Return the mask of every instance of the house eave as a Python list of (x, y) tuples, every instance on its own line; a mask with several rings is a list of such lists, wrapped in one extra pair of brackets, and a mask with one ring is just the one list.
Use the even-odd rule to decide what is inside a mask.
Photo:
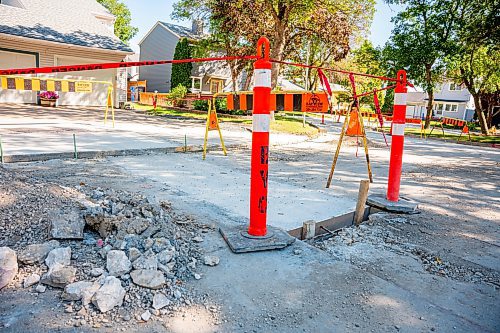
[(20, 41), (35, 43), (46, 45), (58, 46), (58, 47), (70, 49), (89, 50), (98, 52), (119, 54), (124, 56), (129, 55), (135, 53), (132, 51), (127, 51), (112, 49), (107, 49), (95, 47), (83, 46), (71, 44), (52, 41), (48, 41), (40, 39), (31, 38), (20, 36), (2, 33), (0, 33), (0, 38), (4, 38), (9, 40)]

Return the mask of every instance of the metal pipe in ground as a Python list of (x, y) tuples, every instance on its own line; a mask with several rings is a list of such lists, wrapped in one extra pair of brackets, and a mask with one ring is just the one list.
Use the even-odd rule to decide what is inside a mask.
[(78, 159), (78, 154), (76, 140), (76, 136), (77, 135), (73, 134), (73, 138), (74, 150), (74, 159)]
[(4, 162), (4, 160), (3, 147), (1, 137), (0, 138), (0, 161), (3, 165)]

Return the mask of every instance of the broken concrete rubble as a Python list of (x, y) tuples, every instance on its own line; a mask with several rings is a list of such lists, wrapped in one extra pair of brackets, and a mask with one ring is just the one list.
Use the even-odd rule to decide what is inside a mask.
[(211, 255), (207, 255), (203, 257), (204, 263), (205, 265), (210, 266), (215, 266), (219, 264), (220, 260), (220, 258), (216, 256)]
[(159, 310), (169, 305), (170, 304), (170, 300), (162, 293), (156, 293), (153, 298), (153, 302), (152, 307), (157, 310)]
[(123, 299), (126, 293), (125, 289), (123, 288), (119, 279), (113, 276), (106, 277), (102, 286), (97, 291), (92, 298), (92, 303), (102, 312), (106, 312), (112, 309), (117, 306), (121, 306), (123, 302)]
[(42, 276), (41, 281), (44, 284), (59, 288), (63, 288), (67, 285), (75, 281), (76, 273), (76, 268), (68, 266), (64, 266), (56, 262), (49, 270), (47, 273)]
[(40, 281), (41, 276), (37, 274), (33, 274), (26, 277), (23, 282), (23, 286), (24, 288), (28, 288), (36, 284)]
[(59, 247), (59, 242), (55, 240), (53, 240), (40, 244), (35, 244), (29, 245), (18, 253), (18, 259), (21, 263), (29, 265), (34, 264), (39, 264), (43, 263), (48, 253), (52, 250)]
[(166, 282), (164, 275), (161, 271), (156, 270), (138, 269), (140, 270), (135, 270), (130, 273), (133, 282), (138, 285), (150, 289), (158, 289), (162, 287)]
[(107, 260), (106, 267), (110, 275), (119, 277), (123, 275), (129, 273), (132, 268), (132, 264), (126, 255), (124, 251), (118, 250), (110, 250), (107, 254)]
[(0, 289), (1, 289), (10, 283), (14, 278), (18, 272), (18, 266), (16, 252), (11, 249), (7, 247), (0, 247)]
[(50, 231), (50, 237), (54, 239), (83, 239), (83, 234), (85, 223), (85, 221), (82, 217), (79, 209), (75, 208), (66, 211), (63, 209), (54, 210), (49, 214), (51, 222)]
[(57, 248), (50, 251), (47, 256), (45, 260), (45, 263), (49, 269), (55, 265), (55, 264), (59, 264), (65, 266), (69, 266), (71, 263), (71, 249), (70, 247), (66, 247), (64, 248)]

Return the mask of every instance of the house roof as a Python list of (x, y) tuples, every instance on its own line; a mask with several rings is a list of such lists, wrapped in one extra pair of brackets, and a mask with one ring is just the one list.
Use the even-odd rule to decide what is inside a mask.
[(0, 33), (46, 41), (109, 50), (132, 52), (131, 48), (119, 40), (111, 29), (99, 20), (96, 16), (113, 20), (114, 16), (106, 9), (94, 0), (80, 0), (76, 1), (58, 0), (20, 0), (21, 6), (15, 6), (0, 4)]
[(139, 42), (139, 45), (143, 43), (143, 42), (151, 33), (157, 26), (160, 26), (166, 30), (170, 32), (180, 39), (181, 38), (188, 38), (194, 40), (198, 40), (205, 36), (205, 34), (201, 35), (199, 35), (193, 34), (191, 29), (183, 26), (173, 24), (160, 21), (157, 21), (153, 26), (143, 37)]
[[(452, 102), (459, 103), (465, 103), (469, 102), (469, 99), (463, 100), (465, 99), (457, 99), (439, 98), (434, 98), (433, 100), (437, 102), (449, 102), (454, 103)], [(427, 97), (423, 100), (428, 101), (428, 99)]]
[(159, 23), (172, 32), (177, 36), (180, 38), (188, 38), (196, 40), (204, 36), (202, 35), (193, 34), (191, 29), (183, 26), (173, 24), (159, 21)]

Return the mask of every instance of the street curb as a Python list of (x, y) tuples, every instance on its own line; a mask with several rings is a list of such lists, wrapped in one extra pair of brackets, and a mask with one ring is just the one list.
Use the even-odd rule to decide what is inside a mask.
[[(466, 140), (461, 141), (457, 142), (456, 140), (448, 140), (436, 137), (434, 137), (420, 138), (420, 135), (411, 134), (409, 133), (405, 133), (405, 136), (425, 140), (431, 140), (443, 142), (447, 143), (451, 143), (464, 145), (475, 146), (493, 148), (499, 149), (500, 148), (500, 144), (490, 143), (474, 142), (470, 142)], [(386, 132), (386, 135), (390, 136), (390, 134)]]
[[(187, 153), (195, 153), (204, 151), (202, 146), (188, 146), (188, 152), (183, 152), (182, 150), (183, 146), (178, 146), (176, 147), (155, 148), (137, 149), (109, 150), (110, 151), (78, 151), (78, 159), (100, 159), (108, 157), (130, 156), (134, 156), (158, 154)], [(74, 159), (74, 152), (67, 152), (63, 153), (48, 153), (34, 154), (12, 155), (4, 155), (4, 163), (16, 163), (35, 162), (46, 161), (56, 159), (63, 159), (65, 160)], [(207, 151), (220, 149), (220, 145), (211, 145), (207, 147)], [(225, 146), (230, 149), (237, 149), (243, 146), (239, 144)]]

